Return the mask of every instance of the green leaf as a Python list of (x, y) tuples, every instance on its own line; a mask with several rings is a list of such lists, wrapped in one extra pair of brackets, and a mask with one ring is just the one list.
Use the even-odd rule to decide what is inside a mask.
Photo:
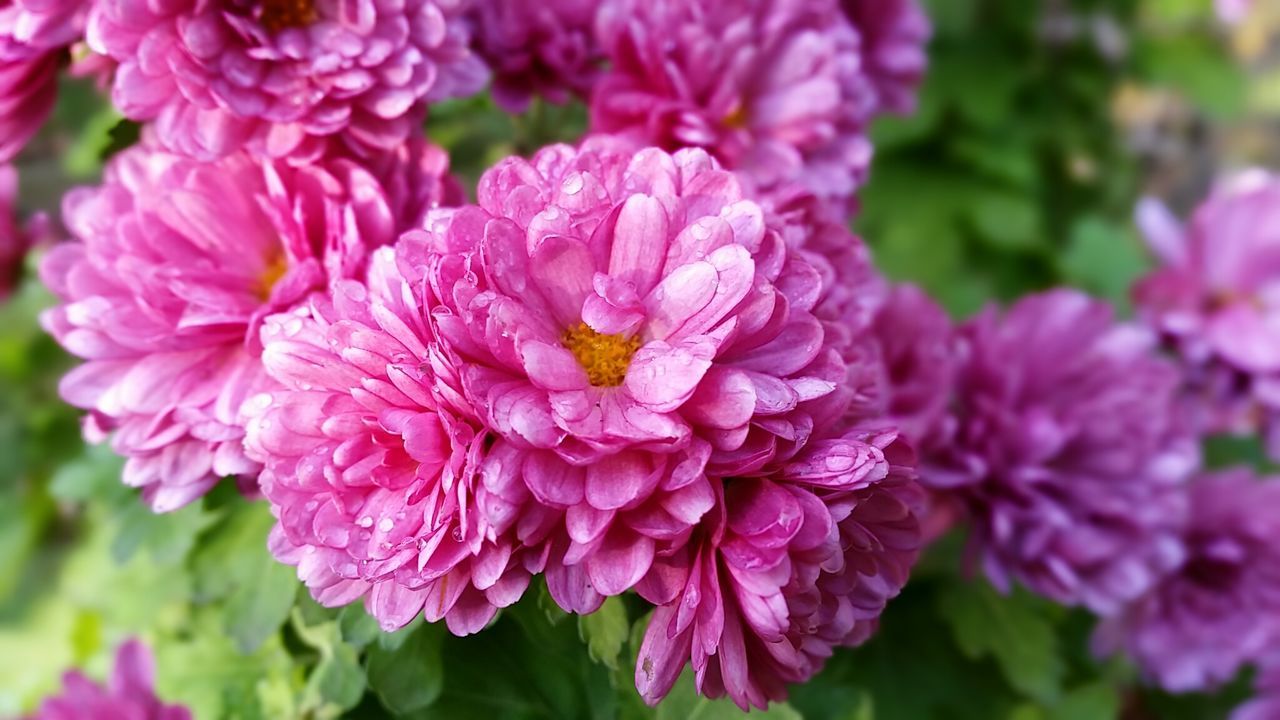
[(1050, 709), (1048, 716), (1049, 720), (1112, 720), (1118, 716), (1120, 709), (1120, 699), (1116, 688), (1104, 682), (1099, 682), (1071, 689), (1058, 703)]
[(980, 235), (995, 246), (1008, 249), (1027, 249), (1043, 243), (1038, 232), (1039, 215), (1038, 208), (1029, 197), (1013, 193), (995, 191), (981, 194), (971, 206), (971, 216)]
[(1059, 261), (1060, 272), (1067, 281), (1097, 295), (1110, 300), (1123, 308), (1128, 306), (1128, 299), (1131, 286), (1149, 267), (1149, 260), (1132, 231), (1126, 226), (1117, 225), (1097, 216), (1085, 216), (1072, 229), (1069, 244)]
[(242, 652), (248, 653), (256, 649), (269, 637), (275, 634), (288, 617), (294, 601), (298, 586), (294, 568), (277, 562), (263, 546), (255, 556), (250, 556), (252, 567), (245, 579), (227, 601), (224, 612), (227, 629)]
[(949, 585), (938, 596), (939, 611), (949, 624), (957, 644), (968, 657), (975, 659), (988, 656), (995, 660), (1012, 686), (1033, 699), (1052, 702), (1060, 695), (1065, 666), (1061, 658), (1054, 626), (1029, 596), (1021, 592), (1002, 597), (985, 582), (960, 582)]
[(133, 496), (125, 505), (119, 516), (120, 529), (112, 545), (112, 555), (118, 563), (126, 562), (140, 549), (147, 549), (158, 562), (167, 563), (183, 559), (194, 546), (198, 535), (217, 519), (204, 510), (200, 502), (196, 502), (174, 512), (163, 514), (154, 513), (138, 496)]
[[(686, 669), (668, 695), (657, 707), (655, 716), (655, 720), (738, 720), (743, 717), (743, 712), (733, 702), (726, 698), (712, 700), (697, 694), (692, 672)], [(749, 717), (763, 720), (803, 720), (803, 716), (787, 703), (773, 703), (764, 711), (754, 710)]]
[(445, 630), (437, 624), (421, 622), (409, 628), (402, 642), (389, 644), (396, 646), (388, 649), (381, 643), (373, 644), (369, 650), (367, 665), (368, 683), (386, 708), (397, 714), (412, 712), (430, 706), (440, 696), (443, 687), (444, 673), (442, 650)]
[(338, 622), (332, 621), (309, 625), (300, 611), (295, 608), (292, 614), (291, 625), (303, 641), (319, 652), (320, 658), (309, 676), (303, 695), (304, 716), (310, 711), (325, 714), (333, 710), (343, 711), (357, 706), (364, 694), (366, 686), (365, 670), (360, 665), (358, 653), (354, 647), (343, 642)]
[(630, 630), (625, 605), (619, 597), (611, 597), (606, 599), (601, 608), (592, 614), (580, 617), (578, 621), (579, 633), (582, 640), (587, 643), (589, 653), (592, 659), (614, 670), (619, 668), (619, 656), (627, 641)]

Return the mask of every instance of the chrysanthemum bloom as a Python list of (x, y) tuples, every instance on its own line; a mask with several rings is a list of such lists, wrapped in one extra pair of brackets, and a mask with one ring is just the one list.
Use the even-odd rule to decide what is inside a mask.
[(1253, 170), (1220, 185), (1184, 227), (1156, 201), (1146, 201), (1139, 207), (1138, 220), (1163, 266), (1138, 284), (1133, 295), (1140, 312), (1179, 352), (1186, 367), (1190, 398), (1202, 431), (1252, 434), (1263, 431), (1273, 455), (1280, 458), (1280, 177)]
[(918, 451), (928, 451), (945, 441), (948, 409), (959, 362), (959, 354), (952, 322), (944, 310), (917, 286), (901, 283), (892, 287), (875, 315), (872, 330), (880, 351), (886, 386), (886, 413), (889, 420)]
[(114, 103), (127, 118), (157, 123), (157, 137), (172, 150), (202, 159), (220, 157), (246, 146), (255, 154), (279, 157), (292, 154), (299, 161), (316, 157), (334, 136), (349, 146), (387, 152), (405, 141), (420, 124), (427, 101), (469, 94), (484, 86), (484, 65), (470, 52), (462, 0), (361, 0), (341, 3), (306, 0), (268, 0), (259, 4), (240, 0), (184, 1), (162, 4), (140, 4), (126, 0), (96, 1), (89, 20), (89, 46), (119, 62), (113, 92)]
[(557, 600), (570, 610), (589, 611), (600, 596), (622, 593), (647, 571), (658, 544), (678, 541), (716, 502), (707, 472), (717, 476), (748, 474), (793, 455), (821, 423), (817, 414), (844, 374), (843, 364), (811, 310), (821, 287), (815, 270), (786, 248), (779, 233), (765, 222), (760, 205), (744, 198), (737, 179), (700, 149), (669, 154), (653, 148), (633, 154), (600, 139), (578, 150), (562, 145), (542, 150), (532, 160), (506, 159), (480, 180), (477, 206), (439, 213), (426, 232), (400, 241), (424, 243), (435, 329), (486, 427), (509, 442), (512, 464), (521, 464), (529, 493), (540, 505), (565, 511), (566, 536), (552, 553), (548, 579)]
[(863, 129), (875, 105), (875, 93), (864, 73), (859, 36), (834, 0), (612, 0), (600, 9), (599, 39), (612, 67), (596, 86), (591, 103), (591, 129), (596, 132), (613, 133), (671, 150), (683, 147), (702, 147), (757, 188), (768, 191), (794, 179), (822, 198), (847, 203), (864, 178), (872, 151)]
[(8, 297), (16, 287), (21, 277), (25, 258), (33, 240), (36, 224), (24, 227), (20, 225), (16, 210), (18, 183), (18, 173), (12, 166), (0, 165), (0, 302)]
[(928, 17), (916, 0), (842, 0), (842, 7), (862, 37), (865, 72), (876, 90), (877, 110), (909, 115), (915, 109), (917, 88), (927, 66), (926, 46), (932, 34), (932, 28)]
[(74, 671), (64, 674), (62, 693), (45, 700), (31, 720), (173, 720), (189, 720), (192, 716), (189, 710), (181, 706), (165, 705), (154, 693), (154, 663), (148, 650), (138, 640), (129, 640), (118, 649), (110, 681), (105, 687)]
[(716, 481), (717, 503), (686, 544), (657, 560), (637, 591), (656, 605), (637, 660), (636, 685), (645, 700), (654, 705), (667, 694), (687, 662), (692, 665), (699, 692), (712, 697), (727, 695), (743, 709), (785, 699), (787, 685), (807, 680), (819, 670), (836, 646), (856, 646), (871, 636), (886, 602), (900, 591), (917, 556), (921, 536), (913, 508), (918, 504), (920, 489), (911, 478), (914, 458), (893, 432), (858, 432), (839, 438), (811, 443), (799, 457), (762, 477), (740, 477)]
[(1275, 720), (1280, 717), (1280, 655), (1264, 661), (1255, 684), (1256, 698), (1236, 709), (1230, 717), (1230, 720)]
[(474, 49), (490, 66), (493, 73), (493, 93), (498, 103), (512, 112), (524, 112), (534, 94), (540, 95), (554, 102), (563, 103), (575, 95), (587, 96), (601, 72), (603, 57), (593, 32), (599, 0), (553, 0), (538, 2), (512, 2), (508, 0), (476, 0), (470, 15), (473, 21)]
[(11, 0), (0, 5), (0, 164), (10, 161), (38, 130), (52, 109), (56, 96), (58, 71), (67, 59), (67, 48), (83, 35), (85, 0)]
[(945, 447), (922, 460), (921, 482), (953, 497), (966, 508), (972, 522), (972, 546), (992, 582), (1003, 589), (1014, 578), (1038, 593), (1063, 604), (1081, 604), (1102, 615), (1114, 614), (1124, 602), (1137, 598), (1183, 558), (1178, 532), (1183, 512), (1183, 483), (1199, 462), (1196, 443), (1182, 432), (1176, 409), (1177, 371), (1154, 354), (1153, 339), (1137, 327), (1114, 323), (1111, 307), (1072, 290), (1059, 290), (1026, 297), (1002, 315), (992, 308), (961, 328), (962, 356), (956, 387), (953, 434)]
[(519, 483), (518, 468), (505, 466), (494, 437), (483, 429), (437, 350), (422, 306), (422, 276), (409, 261), (405, 275), (396, 267), (394, 250), (386, 248), (375, 253), (366, 284), (346, 280), (335, 285), (331, 297), (268, 319), (263, 329), (263, 364), (281, 387), (250, 400), (247, 446), (251, 455), (265, 462), (260, 484), (279, 521), (270, 545), (278, 560), (294, 565), (319, 602), (334, 607), (363, 597), (369, 612), (390, 632), (423, 613), (431, 622), (444, 618), (453, 633), (466, 634), (483, 629), (498, 609), (517, 601), (547, 556), (540, 543), (558, 516), (535, 507), (517, 512), (475, 479), (480, 475), (507, 475), (507, 483)]
[[(337, 157), (307, 168), (257, 162), (240, 153), (213, 164), (204, 164), (153, 149), (148, 143), (120, 155), (108, 167), (104, 186), (71, 191), (63, 205), (66, 225), (81, 242), (58, 245), (42, 262), (42, 279), (66, 303), (47, 312), (43, 324), (69, 351), (87, 361), (62, 380), (61, 393), (69, 403), (89, 410), (85, 431), (92, 439), (113, 431), (113, 449), (127, 457), (124, 482), (144, 489), (144, 497), (157, 512), (175, 509), (202, 495), (223, 476), (252, 476), (258, 467), (242, 453), (241, 404), (271, 383), (260, 366), (257, 328), (265, 316), (291, 308), (332, 280), (361, 274), (369, 248), (391, 242), (403, 228), (396, 221), (417, 199), (387, 197), (384, 183), (357, 164)], [(438, 185), (447, 160), (440, 150), (424, 146), (396, 166), (415, 179), (408, 186)], [(413, 158), (435, 158), (434, 172)]]
[(1230, 681), (1245, 664), (1262, 660), (1280, 645), (1280, 503), (1280, 481), (1256, 479), (1250, 471), (1241, 469), (1197, 478), (1190, 486), (1190, 515), (1183, 537), (1186, 548), (1186, 560), (1142, 598), (1100, 627), (1096, 639), (1099, 651), (1125, 650), (1151, 678), (1172, 693), (1212, 689)]

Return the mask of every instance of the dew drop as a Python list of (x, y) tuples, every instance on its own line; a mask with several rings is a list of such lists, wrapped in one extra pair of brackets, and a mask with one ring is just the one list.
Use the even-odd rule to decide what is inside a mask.
[(373, 523), (373, 518), (367, 515), (360, 518), (357, 523), (360, 527), (367, 528), (372, 527)]
[(566, 178), (562, 186), (563, 192), (568, 195), (577, 195), (584, 188), (584, 179), (580, 173), (574, 173)]
[(379, 523), (378, 528), (381, 532), (386, 533), (391, 531), (394, 526), (392, 519), (388, 517), (384, 517)]

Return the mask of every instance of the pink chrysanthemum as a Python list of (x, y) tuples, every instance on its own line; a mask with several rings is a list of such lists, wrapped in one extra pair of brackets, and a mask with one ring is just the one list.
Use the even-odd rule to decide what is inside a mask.
[(62, 693), (45, 700), (31, 720), (190, 720), (193, 714), (182, 706), (166, 705), (154, 693), (154, 665), (149, 651), (137, 640), (129, 640), (118, 649), (114, 668), (109, 684), (105, 687), (74, 671), (64, 674)]
[(1182, 536), (1186, 549), (1186, 559), (1147, 594), (1099, 627), (1096, 643), (1100, 651), (1125, 650), (1150, 677), (1172, 693), (1213, 689), (1230, 681), (1246, 664), (1262, 661), (1280, 645), (1280, 511), (1280, 479), (1259, 480), (1248, 470), (1236, 470), (1198, 478), (1190, 485), (1190, 517)]
[(658, 560), (637, 590), (657, 605), (638, 656), (636, 684), (645, 700), (654, 705), (669, 691), (687, 662), (692, 664), (699, 692), (712, 697), (727, 695), (743, 709), (785, 699), (787, 684), (805, 681), (817, 672), (837, 646), (856, 646), (869, 638), (887, 601), (899, 593), (919, 552), (920, 534), (914, 511), (921, 489), (911, 480), (914, 459), (892, 432), (862, 432), (811, 444), (799, 457), (760, 477), (732, 478), (717, 482), (717, 505), (695, 531), (689, 542)]
[(874, 92), (863, 72), (859, 35), (833, 0), (612, 0), (600, 10), (599, 38), (612, 67), (596, 86), (591, 103), (592, 131), (616, 134), (670, 150), (685, 147), (702, 147), (761, 191), (797, 180), (818, 196), (847, 204), (863, 179), (872, 153), (863, 129), (874, 107)]
[(393, 241), (407, 220), (416, 220), (417, 187), (438, 186), (448, 161), (440, 150), (425, 145), (403, 153), (390, 175), (409, 174), (415, 194), (407, 198), (387, 197), (384, 182), (356, 163), (338, 157), (305, 169), (257, 162), (240, 153), (208, 165), (165, 153), (145, 145), (120, 154), (108, 167), (104, 186), (71, 191), (63, 211), (68, 228), (81, 242), (58, 245), (44, 260), (41, 273), (47, 285), (66, 302), (45, 314), (44, 325), (70, 352), (88, 361), (65, 377), (60, 390), (67, 401), (90, 411), (85, 430), (91, 438), (113, 433), (113, 449), (127, 457), (124, 482), (144, 489), (144, 497), (157, 512), (175, 509), (202, 495), (223, 476), (252, 476), (258, 467), (242, 453), (241, 404), (270, 385), (259, 360), (257, 327), (268, 314), (289, 309), (332, 280), (361, 274), (369, 248)]
[(1183, 359), (1189, 398), (1201, 432), (1263, 433), (1272, 454), (1280, 458), (1280, 176), (1253, 170), (1221, 184), (1184, 227), (1159, 203), (1147, 200), (1138, 209), (1138, 220), (1163, 266), (1134, 286), (1134, 299), (1141, 316), (1163, 334)]
[(865, 72), (876, 90), (877, 110), (905, 114), (913, 113), (916, 103), (916, 91), (927, 65), (926, 47), (932, 33), (930, 21), (917, 0), (842, 0), (841, 4), (862, 38)]
[(1080, 604), (1107, 616), (1149, 589), (1183, 558), (1179, 533), (1184, 510), (1183, 483), (1198, 465), (1197, 443), (1185, 431), (1177, 413), (1178, 372), (1154, 353), (1154, 339), (1140, 328), (1115, 323), (1111, 307), (1075, 291), (1059, 290), (1025, 297), (1004, 313), (988, 310), (961, 328), (962, 352), (953, 410), (953, 429), (945, 446), (921, 459), (920, 481), (963, 505), (972, 520), (972, 545), (991, 581), (1004, 588), (1015, 578), (1040, 594), (1065, 604)]
[(330, 298), (318, 298), (307, 307), (269, 318), (263, 329), (263, 364), (282, 387), (250, 400), (247, 448), (265, 464), (259, 483), (280, 522), (272, 535), (271, 550), (281, 561), (298, 566), (299, 575), (322, 605), (342, 605), (364, 596), (367, 610), (390, 632), (422, 613), (433, 622), (443, 618), (454, 633), (467, 634), (483, 629), (498, 609), (517, 601), (547, 557), (540, 544), (558, 516), (532, 508), (518, 513), (486, 488), (501, 474), (518, 484), (491, 435), (480, 425), (433, 341), (422, 306), (422, 275), (407, 259), (405, 273), (395, 266), (395, 253), (388, 247), (375, 254), (366, 284), (347, 280), (336, 285)]
[(54, 105), (57, 89), (57, 73), (67, 59), (67, 48), (83, 35), (86, 3), (82, 0), (11, 0), (0, 6), (0, 164), (12, 160), (32, 136), (38, 131)]
[(95, 2), (89, 21), (89, 45), (118, 62), (112, 99), (121, 112), (131, 119), (156, 122), (159, 137), (169, 149), (202, 159), (220, 157), (244, 147), (259, 155), (313, 159), (326, 149), (326, 138), (338, 138), (349, 146), (388, 151), (403, 143), (420, 124), (426, 101), (470, 94), (484, 85), (484, 66), (469, 50), (462, 0), (354, 0), (350, 2), (212, 0), (151, 4), (120, 0)]
[(843, 365), (811, 310), (821, 287), (815, 270), (786, 249), (779, 232), (765, 222), (761, 206), (744, 198), (738, 181), (701, 150), (623, 152), (599, 139), (578, 150), (561, 145), (544, 150), (531, 161), (506, 159), (480, 181), (478, 206), (440, 213), (425, 232), (401, 241), (425, 244), (434, 326), (485, 426), (508, 441), (512, 466), (521, 466), (529, 493), (540, 505), (565, 511), (565, 536), (553, 550), (548, 573), (552, 592), (565, 608), (587, 612), (604, 596), (623, 592), (647, 571), (658, 543), (677, 543), (716, 501), (707, 473), (719, 476), (747, 474), (795, 454), (822, 421), (823, 402), (844, 375)]
[(41, 233), (44, 218), (38, 217), (26, 226), (21, 225), (17, 216), (18, 172), (12, 166), (0, 165), (0, 301), (6, 299), (17, 286), (21, 278), (26, 255), (37, 235)]
[(493, 92), (498, 103), (512, 112), (524, 112), (535, 93), (555, 102), (562, 103), (574, 95), (587, 96), (602, 71), (603, 57), (595, 38), (594, 28), (599, 0), (553, 0), (537, 2), (513, 2), (509, 0), (477, 0), (471, 13), (474, 26), (474, 48), (489, 65), (494, 75)]
[(889, 420), (918, 451), (927, 452), (945, 441), (948, 409), (959, 362), (959, 353), (951, 320), (943, 309), (915, 285), (904, 284), (892, 287), (876, 314), (872, 327), (878, 345), (885, 374), (886, 414)]

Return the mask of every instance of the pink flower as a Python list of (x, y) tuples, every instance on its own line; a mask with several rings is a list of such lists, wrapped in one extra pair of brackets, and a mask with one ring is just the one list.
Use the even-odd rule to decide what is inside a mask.
[[(308, 168), (257, 162), (240, 153), (208, 165), (163, 152), (145, 144), (120, 155), (108, 167), (104, 186), (71, 191), (63, 211), (68, 228), (81, 242), (57, 246), (42, 262), (42, 279), (65, 302), (44, 315), (44, 325), (68, 350), (87, 361), (64, 378), (60, 389), (67, 402), (89, 410), (85, 434), (94, 439), (113, 433), (113, 449), (127, 457), (123, 481), (138, 488), (155, 511), (174, 510), (200, 496), (224, 476), (253, 477), (258, 467), (242, 453), (241, 404), (272, 384), (260, 366), (257, 328), (266, 316), (293, 307), (334, 279), (360, 276), (369, 248), (391, 242), (403, 228), (396, 222), (418, 199), (387, 197), (385, 183), (354, 162), (338, 157)], [(447, 160), (437, 148), (420, 146), (404, 153), (391, 176), (407, 173), (410, 187), (438, 186)]]
[(469, 94), (480, 89), (486, 77), (482, 64), (468, 49), (469, 37), (460, 16), (466, 4), (460, 0), (357, 0), (340, 4), (310, 0), (271, 0), (257, 4), (246, 0), (180, 1), (161, 4), (105, 0), (94, 4), (89, 23), (89, 45), (119, 62), (112, 98), (129, 119), (157, 122), (158, 137), (169, 149), (202, 159), (213, 159), (247, 146), (253, 153), (273, 157), (293, 155), (298, 163), (325, 153), (328, 137), (359, 149), (390, 151), (406, 140), (422, 121), (425, 102)]
[(563, 103), (575, 95), (587, 96), (600, 74), (603, 58), (594, 35), (594, 25), (599, 3), (595, 0), (552, 0), (540, 2), (512, 2), (508, 0), (477, 0), (471, 14), (474, 25), (474, 48), (494, 72), (493, 93), (499, 104), (513, 112), (524, 112), (533, 94), (539, 94), (554, 102)]
[(1220, 20), (1225, 23), (1232, 24), (1237, 24), (1243, 22), (1248, 16), (1251, 11), (1254, 4), (1254, 0), (1215, 0), (1215, 9)]
[(947, 417), (960, 359), (954, 329), (947, 313), (919, 288), (909, 284), (893, 286), (875, 316), (873, 332), (878, 344), (885, 373), (886, 415), (918, 451), (924, 452), (945, 442)]
[(1172, 693), (1215, 689), (1231, 681), (1246, 664), (1263, 661), (1280, 646), (1280, 511), (1280, 481), (1274, 478), (1259, 481), (1247, 468), (1199, 477), (1190, 485), (1190, 516), (1183, 533), (1185, 560), (1148, 592), (1099, 627), (1095, 646), (1102, 651), (1124, 649), (1147, 675)]
[(686, 147), (703, 148), (760, 190), (768, 190), (796, 180), (821, 198), (848, 204), (866, 173), (872, 150), (863, 130), (874, 108), (874, 92), (863, 72), (859, 35), (833, 0), (612, 0), (600, 10), (599, 38), (612, 66), (596, 87), (591, 102), (591, 128), (671, 150)]
[(436, 332), (485, 426), (508, 443), (509, 463), (520, 466), (532, 500), (565, 513), (564, 534), (556, 543), (548, 570), (552, 593), (565, 608), (587, 612), (605, 595), (620, 594), (645, 574), (660, 543), (678, 545), (717, 500), (708, 476), (745, 475), (794, 455), (831, 411), (822, 404), (845, 374), (840, 359), (811, 310), (821, 289), (817, 272), (786, 247), (757, 204), (745, 198), (737, 180), (700, 149), (669, 154), (653, 148), (634, 154), (600, 138), (578, 150), (564, 146), (546, 148), (529, 161), (509, 158), (487, 173), (479, 184), (478, 206), (437, 213), (425, 232), (405, 236), (401, 246), (420, 246), (431, 294), (431, 316)]
[(1219, 185), (1184, 227), (1159, 203), (1147, 200), (1138, 209), (1138, 220), (1163, 266), (1134, 286), (1134, 300), (1143, 319), (1160, 331), (1181, 357), (1188, 380), (1188, 399), (1202, 432), (1264, 433), (1273, 455), (1280, 458), (1280, 177), (1252, 170)]
[(820, 669), (835, 647), (857, 645), (869, 638), (887, 601), (899, 593), (917, 556), (921, 533), (913, 509), (919, 502), (919, 488), (912, 479), (914, 458), (893, 432), (861, 432), (811, 444), (799, 457), (762, 476), (717, 480), (717, 503), (684, 546), (658, 559), (637, 591), (657, 605), (636, 662), (636, 685), (646, 702), (654, 705), (668, 693), (687, 661), (692, 664), (699, 692), (712, 698), (728, 694), (743, 710), (786, 698), (786, 685), (805, 681)]
[(25, 227), (19, 224), (17, 216), (18, 172), (12, 166), (0, 165), (0, 301), (6, 299), (18, 285), (22, 275), (24, 262), (28, 251), (37, 236), (42, 231), (43, 219), (40, 215)]
[(423, 613), (431, 622), (444, 618), (452, 632), (462, 635), (482, 630), (497, 611), (518, 600), (547, 556), (540, 543), (558, 516), (532, 508), (518, 513), (475, 478), (511, 473), (493, 436), (481, 426), (435, 343), (422, 306), (422, 274), (398, 270), (392, 249), (375, 253), (366, 285), (349, 280), (336, 283), (331, 299), (318, 297), (310, 305), (268, 319), (263, 329), (263, 364), (281, 387), (250, 400), (247, 448), (265, 464), (259, 483), (279, 520), (270, 545), (278, 560), (293, 565), (319, 602), (333, 607), (364, 597), (369, 612), (390, 632)]
[(927, 66), (926, 46), (932, 33), (930, 20), (916, 0), (842, 0), (842, 6), (862, 38), (866, 73), (876, 90), (878, 110), (904, 114), (914, 113), (917, 88)]
[(62, 694), (46, 699), (31, 720), (185, 720), (190, 720), (192, 713), (184, 707), (164, 704), (153, 692), (154, 664), (149, 652), (138, 640), (131, 640), (121, 645), (117, 652), (115, 667), (108, 685), (104, 687), (75, 671), (64, 674)]
[(0, 164), (13, 159), (27, 142), (39, 129), (53, 107), (57, 90), (57, 73), (66, 60), (67, 49), (83, 35), (85, 3), (81, 0), (13, 0), (0, 7)]

